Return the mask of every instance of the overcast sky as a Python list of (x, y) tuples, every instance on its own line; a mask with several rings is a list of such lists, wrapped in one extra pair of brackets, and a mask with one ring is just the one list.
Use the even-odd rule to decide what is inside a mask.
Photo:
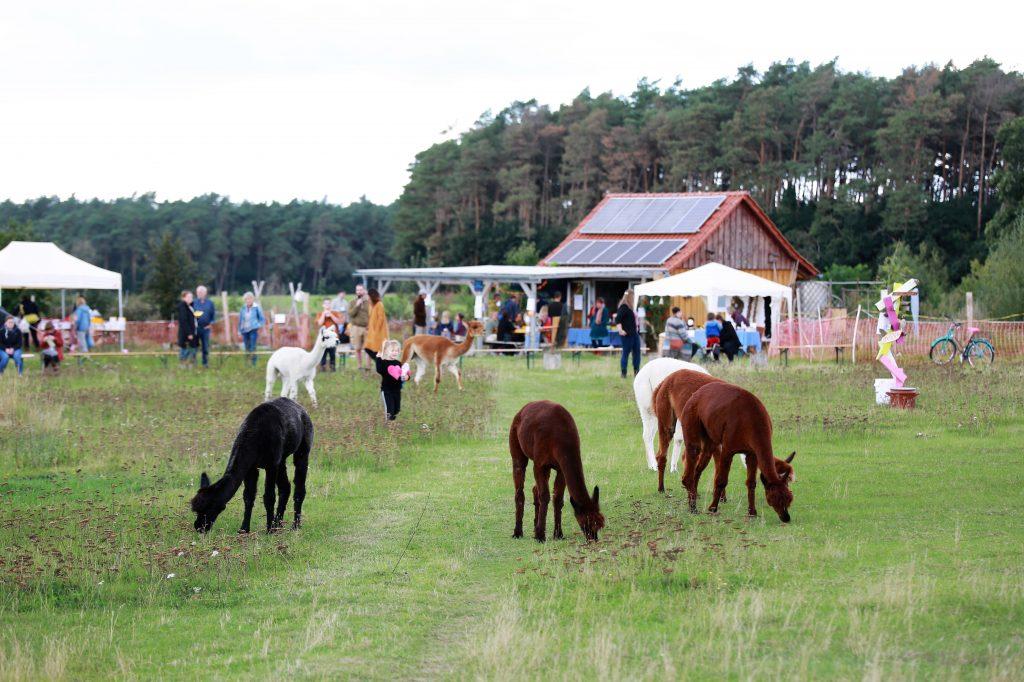
[(740, 65), (751, 63), (759, 69), (787, 57), (816, 64), (838, 56), (840, 68), (893, 77), (906, 65), (951, 61), (961, 67), (986, 53), (1010, 69), (1024, 70), (1024, 45), (1018, 33), (1024, 14), (1016, 3), (983, 3), (989, 13), (979, 18), (976, 6), (950, 2), (765, 3), (481, 1), (349, 2), (178, 0), (171, 2), (44, 1), (0, 4), (0, 197), (18, 200), (45, 195), (109, 198), (153, 191), (163, 200), (214, 192), (239, 200), (265, 201), (298, 198), (347, 203), (362, 196), (387, 204), (400, 194), (415, 153), (473, 124), (481, 112), (533, 97), (555, 108), (586, 88), (626, 95), (643, 75), (667, 85), (680, 76), (686, 88), (733, 76)]

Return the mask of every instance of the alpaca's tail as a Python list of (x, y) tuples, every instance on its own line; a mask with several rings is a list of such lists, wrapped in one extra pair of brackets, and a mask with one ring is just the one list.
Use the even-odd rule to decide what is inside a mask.
[(402, 350), (401, 361), (404, 365), (407, 361), (408, 362), (413, 352), (413, 336), (404, 341)]

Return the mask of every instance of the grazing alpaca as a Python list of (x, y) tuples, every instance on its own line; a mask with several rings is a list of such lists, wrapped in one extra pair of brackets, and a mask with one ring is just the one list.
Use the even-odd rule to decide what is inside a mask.
[[(652, 360), (644, 365), (637, 374), (633, 383), (635, 397), (642, 423), (642, 438), (649, 468), (657, 471), (654, 442), (658, 429), (658, 420), (654, 410), (652, 401), (654, 392), (664, 379), (675, 372), (684, 369), (708, 375), (707, 369), (693, 363), (666, 357)], [(670, 471), (675, 472), (680, 458), (682, 438), (681, 428), (677, 423)]]
[(554, 484), (554, 539), (563, 538), (561, 518), (565, 488), (569, 489), (571, 504), (580, 527), (588, 541), (598, 539), (598, 532), (604, 525), (604, 518), (599, 509), (599, 488), (595, 485), (592, 498), (588, 493), (580, 456), (580, 443), (577, 428), (571, 414), (562, 406), (549, 401), (535, 401), (525, 405), (514, 418), (510, 428), (509, 443), (513, 466), (513, 476), (515, 492), (515, 526), (513, 537), (522, 537), (522, 522), (525, 498), (523, 491), (527, 462), (532, 459), (535, 482), (533, 489), (535, 513), (534, 536), (538, 541), (545, 541), (546, 518), (549, 499), (549, 475), (552, 468), (556, 473)]
[[(673, 471), (678, 461), (681, 437), (679, 421), (683, 407), (694, 392), (706, 384), (723, 381), (706, 373), (695, 372), (689, 369), (683, 369), (672, 373), (657, 386), (652, 397), (651, 408), (655, 415), (659, 446), (655, 458), (658, 475), (658, 492), (664, 492), (664, 480), (667, 450), (670, 442), (674, 444), (673, 461)], [(701, 472), (708, 462), (709, 457), (700, 460)]]
[(435, 369), (434, 392), (437, 393), (443, 367), (453, 373), (456, 378), (459, 390), (463, 389), (461, 374), (456, 360), (470, 349), (473, 338), (483, 330), (483, 324), (477, 320), (471, 320), (468, 324), (468, 331), (464, 340), (457, 344), (445, 337), (422, 334), (411, 337), (404, 342), (401, 360), (403, 364), (407, 363), (411, 355), (416, 355), (417, 370), (414, 378), (418, 386), (429, 364), (433, 364)]
[(271, 395), (276, 378), (280, 375), (282, 382), (281, 396), (296, 400), (298, 393), (298, 383), (302, 381), (314, 407), (318, 406), (314, 383), (318, 366), (326, 348), (337, 347), (338, 337), (333, 329), (322, 327), (318, 333), (317, 339), (312, 349), (308, 352), (299, 347), (282, 347), (273, 353), (268, 362), (266, 373), (265, 400), (270, 400)]
[[(191, 508), (197, 515), (194, 526), (197, 531), (204, 533), (209, 531), (218, 516), (243, 483), (244, 516), (239, 533), (248, 533), (260, 468), (266, 471), (265, 487), (263, 499), (266, 510), (268, 532), (281, 527), (290, 491), (285, 459), (293, 453), (295, 490), (294, 499), (294, 529), (301, 525), (301, 510), (306, 492), (305, 484), (308, 466), (308, 458), (313, 440), (313, 425), (307, 412), (297, 403), (287, 398), (279, 398), (256, 406), (245, 418), (235, 439), (224, 475), (213, 485), (206, 473), (202, 473), (198, 492), (191, 501)], [(279, 496), (275, 513), (275, 484)]]
[[(656, 415), (659, 440), (659, 450), (656, 456), (659, 472), (659, 493), (664, 491), (663, 483), (666, 454), (669, 440), (675, 436), (673, 444), (678, 449), (680, 439), (680, 422), (683, 409), (686, 403), (696, 390), (709, 383), (720, 382), (720, 379), (683, 370), (675, 372), (663, 381), (656, 390), (651, 403)], [(711, 452), (703, 452), (698, 462), (696, 473), (698, 479), (713, 456), (717, 467), (722, 466), (717, 451)], [(796, 480), (792, 466), (786, 461), (775, 458), (775, 469), (781, 478), (784, 474), (790, 481)], [(724, 489), (721, 495), (721, 502), (727, 500)], [(708, 510), (713, 512), (718, 510), (716, 506)], [(741, 453), (741, 457), (746, 465), (745, 455)]]
[[(685, 404), (681, 416), (685, 442), (685, 461), (683, 484), (687, 489), (690, 511), (696, 513), (697, 486), (700, 474), (698, 463), (700, 456), (716, 452), (715, 491), (711, 509), (715, 511), (726, 486), (733, 456), (738, 453), (747, 453), (748, 514), (756, 517), (755, 498), (756, 481), (755, 474), (759, 471), (768, 504), (773, 508), (784, 523), (791, 521), (788, 509), (794, 499), (789, 487), (790, 473), (779, 474), (772, 448), (772, 424), (769, 414), (759, 399), (747, 390), (724, 382), (712, 382), (698, 389)], [(795, 451), (783, 462), (788, 466), (795, 456)]]

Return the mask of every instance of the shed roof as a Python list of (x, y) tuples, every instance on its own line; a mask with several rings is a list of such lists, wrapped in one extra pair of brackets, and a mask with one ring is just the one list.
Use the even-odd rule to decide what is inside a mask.
[[(782, 250), (796, 261), (801, 275), (811, 277), (819, 273), (816, 267), (796, 250), (747, 191), (711, 192), (640, 194), (608, 194), (558, 246), (540, 262), (545, 266), (565, 261), (567, 265), (581, 265), (581, 261), (603, 266), (623, 264), (628, 261), (669, 270), (679, 269), (685, 261), (700, 250), (705, 242), (726, 223), (726, 217), (741, 206), (747, 206), (768, 234)], [(646, 242), (660, 242), (647, 248)], [(657, 262), (643, 261), (653, 257)], [(614, 241), (617, 245), (600, 243)]]
[(448, 284), (463, 284), (477, 280), (501, 282), (538, 282), (551, 279), (620, 279), (631, 280), (650, 279), (659, 274), (663, 274), (667, 271), (663, 267), (645, 268), (615, 267), (569, 267), (494, 265), (479, 265), (473, 266), (405, 268), (356, 269), (355, 275), (395, 281), (419, 281), (423, 280), (438, 281)]

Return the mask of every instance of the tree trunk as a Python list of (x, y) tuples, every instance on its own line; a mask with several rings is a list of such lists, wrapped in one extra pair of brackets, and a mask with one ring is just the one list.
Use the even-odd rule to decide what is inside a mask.
[(981, 148), (981, 152), (979, 156), (979, 169), (978, 192), (977, 210), (976, 233), (977, 238), (981, 238), (982, 219), (984, 200), (986, 164), (985, 153), (986, 149), (987, 121), (990, 109), (986, 107), (982, 120)]

